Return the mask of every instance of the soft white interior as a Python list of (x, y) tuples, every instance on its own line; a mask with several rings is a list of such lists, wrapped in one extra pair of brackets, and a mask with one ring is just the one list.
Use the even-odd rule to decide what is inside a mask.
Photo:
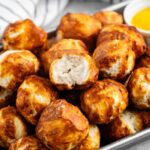
[(112, 93), (112, 96), (114, 100), (113, 110), (114, 109), (118, 109), (119, 105), (120, 104), (122, 100), (120, 99), (120, 95), (119, 91), (116, 91), (116, 93), (115, 91), (113, 95)]
[(47, 96), (40, 94), (36, 94), (34, 95), (36, 100), (37, 100), (38, 103), (47, 105), (51, 102), (50, 101), (49, 97), (45, 97)]
[(13, 93), (11, 90), (7, 90), (0, 87), (0, 100), (6, 99), (5, 98)]
[(74, 85), (80, 85), (84, 83), (87, 79), (89, 74), (89, 68), (88, 61), (82, 56), (72, 55), (68, 55), (66, 54), (58, 61), (53, 65), (53, 77), (55, 82), (59, 84), (66, 84), (71, 86)]
[(141, 101), (141, 104), (146, 104), (147, 106), (149, 102), (148, 102), (150, 98), (150, 84), (146, 82), (143, 82), (141, 85), (143, 89), (146, 89), (146, 92), (141, 100), (138, 101), (139, 104)]
[(132, 133), (136, 133), (137, 132), (136, 125), (136, 115), (134, 113), (127, 111), (125, 111), (125, 112), (121, 114), (121, 119), (124, 123), (124, 125), (128, 127)]
[(120, 59), (110, 67), (108, 68), (102, 68), (101, 70), (112, 76), (114, 76), (118, 75), (119, 71), (120, 73), (120, 68), (122, 64), (122, 60)]
[(131, 55), (133, 53), (130, 53), (130, 55), (128, 55), (127, 66), (127, 68), (125, 72), (125, 75), (128, 75), (130, 73), (134, 66), (133, 67), (134, 63), (134, 57), (135, 56)]
[(15, 132), (15, 138), (18, 139), (25, 135), (25, 129), (23, 124), (21, 120), (19, 119), (21, 118), (16, 117), (14, 118)]
[(6, 75), (3, 77), (1, 77), (2, 69), (1, 63), (5, 60), (5, 58), (11, 54), (18, 52), (19, 52), (19, 50), (15, 51), (17, 50), (12, 50), (8, 51), (3, 52), (5, 53), (0, 54), (0, 86), (4, 87), (5, 89), (13, 78), (14, 78), (13, 75)]
[(4, 88), (7, 88), (11, 81), (13, 80), (14, 76), (11, 74), (7, 74), (9, 75), (6, 75), (1, 78), (0, 79), (0, 86)]
[[(148, 106), (149, 104), (149, 102), (148, 102), (150, 98), (150, 85), (148, 80), (146, 79), (145, 80), (145, 75), (144, 74), (140, 74), (139, 78), (138, 79), (137, 83), (138, 91), (140, 88), (142, 94), (139, 95), (141, 96), (137, 96), (137, 91), (134, 91), (136, 96), (136, 100), (133, 102), (136, 102), (139, 106), (140, 104), (143, 105), (143, 104)], [(148, 77), (148, 75), (147, 73), (147, 78), (148, 78), (150, 78), (150, 77)]]
[(89, 136), (88, 134), (90, 141), (91, 139), (91, 144), (90, 142), (91, 146), (96, 147), (98, 144), (99, 146), (99, 139), (100, 141), (99, 136), (100, 136), (99, 129), (96, 125), (90, 125), (89, 132)]

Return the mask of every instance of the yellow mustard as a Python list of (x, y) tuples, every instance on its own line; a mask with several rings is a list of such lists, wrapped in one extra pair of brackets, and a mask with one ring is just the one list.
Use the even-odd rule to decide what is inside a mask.
[(136, 27), (142, 29), (146, 30), (150, 30), (150, 7), (149, 7), (142, 9), (142, 10), (135, 14), (131, 21), (131, 24)]

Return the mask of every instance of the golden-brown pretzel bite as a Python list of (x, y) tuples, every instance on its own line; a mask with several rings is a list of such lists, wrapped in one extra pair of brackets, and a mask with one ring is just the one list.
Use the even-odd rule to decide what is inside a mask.
[(141, 111), (140, 113), (142, 120), (143, 118), (143, 123), (145, 128), (150, 127), (150, 111)]
[(4, 32), (2, 40), (2, 42), (4, 50), (15, 49), (13, 50), (19, 49), (17, 50), (24, 49), (31, 51), (36, 54), (41, 51), (46, 49), (47, 47), (47, 33), (40, 28), (35, 25), (31, 20), (27, 19), (26, 20), (20, 21), (18, 21), (9, 25)]
[(16, 106), (19, 111), (26, 120), (30, 123), (34, 125), (36, 125), (40, 116), (41, 113), (46, 106), (52, 101), (56, 99), (57, 95), (55, 91), (52, 88), (50, 84), (48, 79), (45, 79), (41, 77), (39, 77), (35, 75), (31, 75), (23, 81), (23, 82), (20, 86), (17, 93)]
[(11, 143), (9, 147), (9, 150), (48, 150), (36, 137), (32, 136), (26, 136), (24, 137), (23, 137), (17, 140), (14, 141), (16, 142)]
[(35, 55), (33, 55), (30, 51), (24, 50), (10, 50), (8, 51), (4, 51), (4, 52), (0, 54), (0, 86), (5, 88), (15, 90), (18, 86), (24, 79), (25, 77), (29, 75), (34, 74), (38, 71), (39, 67), (39, 62)]
[(66, 50), (71, 50), (71, 49), (85, 53), (88, 53), (88, 50), (86, 46), (81, 40), (75, 39), (62, 39), (58, 41), (53, 45), (51, 46), (53, 47), (50, 47), (49, 51), (53, 51)]
[[(111, 24), (113, 25), (108, 25), (102, 28), (102, 29), (99, 35), (98, 34), (97, 43), (97, 47), (100, 43), (101, 45), (101, 36), (102, 32), (104, 34), (108, 34), (110, 31), (110, 33), (113, 32), (119, 32), (126, 35), (129, 39), (131, 44), (132, 44), (132, 48), (136, 55), (138, 57), (144, 54), (146, 50), (146, 44), (144, 39), (142, 35), (142, 34), (139, 33), (136, 28), (132, 26), (128, 26), (124, 24), (120, 25), (115, 25)], [(124, 37), (125, 39), (125, 36)]]
[(0, 108), (1, 108), (9, 104), (11, 102), (9, 101), (13, 101), (12, 100), (13, 91), (12, 90), (8, 90), (1, 87), (0, 88)]
[(135, 70), (131, 76), (129, 81), (128, 84), (128, 90), (130, 99), (134, 105), (136, 107), (140, 109), (150, 109), (150, 68), (139, 68)]
[(109, 124), (104, 127), (105, 132), (105, 136), (109, 138), (109, 139), (115, 141), (113, 140), (117, 140), (119, 139), (136, 133), (142, 130), (143, 128), (143, 124), (142, 119), (139, 113), (137, 112), (129, 111), (127, 110), (125, 111), (121, 114), (114, 120)]
[(106, 80), (98, 81), (90, 88), (84, 91), (82, 95), (81, 96), (81, 107), (88, 117), (91, 122), (99, 124), (106, 124), (110, 122), (114, 119), (121, 113), (125, 110), (128, 104), (128, 93), (125, 87), (121, 83), (108, 79), (104, 79)]
[(50, 81), (60, 90), (64, 90), (79, 89), (83, 89), (88, 87), (92, 84), (98, 79), (98, 75), (99, 71), (94, 62), (90, 56), (86, 54), (79, 54), (73, 53), (68, 54), (64, 53), (61, 58), (59, 58), (53, 61), (50, 67), (49, 72)]
[(130, 44), (126, 43), (126, 41), (120, 40), (113, 40), (111, 41), (107, 41), (103, 42), (94, 50), (93, 57), (100, 71), (100, 75), (105, 78), (109, 78), (117, 80), (122, 80), (126, 78), (126, 76), (130, 74), (133, 69), (135, 62), (135, 55)]
[(122, 15), (119, 14), (119, 13), (112, 11), (100, 11), (93, 14), (94, 19), (95, 18), (101, 22), (104, 27), (104, 25), (113, 24), (122, 24), (123, 23), (123, 19)]
[(99, 45), (100, 44), (106, 41), (119, 40), (124, 40), (127, 42), (125, 43), (131, 44), (132, 47), (132, 43), (129, 37), (129, 36), (122, 32), (116, 31), (112, 31), (110, 32), (100, 32), (98, 36), (97, 43), (97, 48)]
[(25, 124), (19, 115), (18, 115), (16, 110), (15, 107), (7, 106), (9, 107), (5, 107), (1, 109), (0, 110), (0, 146), (3, 147), (8, 148), (9, 144), (13, 142), (14, 142), (15, 139), (18, 139), (26, 135), (27, 133), (27, 129)]
[(89, 127), (89, 131), (88, 136), (80, 143), (81, 144), (74, 149), (76, 150), (98, 150), (100, 147), (100, 133), (99, 129), (96, 125), (92, 125), (92, 123)]
[(74, 148), (84, 139), (85, 139), (88, 134), (89, 130), (89, 124), (87, 120), (81, 112), (78, 107), (76, 107), (64, 100), (60, 99), (55, 101), (54, 101), (49, 105), (46, 107), (42, 113), (39, 121), (36, 128), (36, 134), (39, 139), (49, 148), (55, 150), (70, 150)]
[(78, 39), (82, 40), (88, 47), (90, 51), (91, 50), (95, 44), (95, 41), (99, 32), (99, 31), (101, 28), (101, 23), (93, 17), (87, 14), (79, 13), (69, 13), (62, 17), (62, 18), (60, 23), (58, 27), (57, 36), (58, 39), (67, 38)]
[[(49, 68), (52, 61), (57, 58), (61, 56), (60, 55), (64, 53), (68, 53), (70, 51), (77, 53), (83, 53), (88, 54), (88, 51), (86, 46), (82, 41), (74, 39), (63, 39), (61, 40), (56, 43), (51, 47), (50, 48), (49, 50), (42, 53), (41, 56), (41, 61), (45, 71), (48, 75), (49, 71)], [(61, 52), (58, 52), (59, 51)]]

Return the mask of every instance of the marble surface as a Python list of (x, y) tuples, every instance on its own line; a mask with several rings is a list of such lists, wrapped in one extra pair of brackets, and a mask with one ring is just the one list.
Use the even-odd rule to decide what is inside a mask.
[[(81, 12), (92, 13), (101, 9), (110, 5), (110, 1), (108, 0), (102, 0), (100, 3), (100, 0), (88, 0), (90, 1), (84, 0), (70, 0), (70, 2), (65, 9), (65, 10), (62, 11), (60, 15), (59, 14), (55, 20), (54, 20), (52, 25), (49, 27), (54, 27), (58, 24), (61, 17), (62, 16), (66, 13), (69, 12)], [(140, 142), (135, 145), (133, 145), (125, 149), (121, 148), (120, 150), (150, 150), (150, 137), (149, 139), (142, 142)]]

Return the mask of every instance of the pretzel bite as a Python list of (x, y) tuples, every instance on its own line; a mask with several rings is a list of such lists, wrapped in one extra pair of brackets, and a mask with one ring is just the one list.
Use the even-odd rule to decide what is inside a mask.
[(80, 39), (81, 40), (88, 46), (89, 50), (91, 50), (95, 44), (97, 36), (101, 28), (101, 24), (98, 20), (91, 16), (87, 14), (81, 13), (69, 13), (62, 17), (62, 18), (58, 28), (57, 34), (57, 38), (59, 39), (66, 38)]
[(27, 19), (26, 20), (18, 21), (9, 25), (4, 32), (2, 40), (2, 42), (4, 50), (8, 50), (11, 49), (16, 50), (16, 49), (20, 50), (21, 49), (25, 49), (31, 51), (36, 54), (41, 51), (46, 49), (47, 47), (47, 33), (40, 28), (35, 25), (31, 20)]
[(125, 86), (120, 83), (109, 79), (105, 79), (105, 80), (98, 81), (90, 88), (84, 91), (81, 96), (81, 107), (88, 117), (91, 122), (99, 124), (106, 124), (110, 122), (114, 119), (121, 113), (124, 111), (128, 104), (128, 93), (125, 87)]
[(5, 107), (1, 109), (0, 110), (0, 146), (6, 148), (8, 148), (9, 144), (13, 142), (16, 139), (18, 139), (26, 135), (27, 135), (27, 129), (25, 124), (21, 118), (17, 113), (16, 109), (14, 107), (8, 106), (9, 107)]
[(32, 136), (26, 136), (24, 137), (23, 137), (10, 144), (9, 149), (10, 150), (49, 150), (42, 144), (41, 143), (36, 137)]
[[(41, 61), (45, 71), (48, 75), (49, 72), (49, 69), (51, 62), (55, 59), (59, 57), (64, 53), (66, 53), (70, 51), (73, 51), (77, 53), (83, 53), (88, 54), (88, 51), (86, 46), (81, 40), (69, 39), (63, 39), (61, 40), (56, 43), (51, 47), (50, 48), (49, 50), (42, 53), (41, 56)], [(58, 52), (59, 51), (61, 52)]]
[(90, 56), (86, 54), (78, 54), (72, 53), (74, 54), (63, 54), (62, 57), (57, 59), (53, 61), (50, 67), (49, 72), (50, 81), (60, 90), (64, 90), (79, 89), (83, 89), (88, 87), (92, 84), (98, 79), (98, 75), (99, 71), (94, 62)]
[(34, 74), (38, 71), (39, 67), (39, 62), (37, 58), (29, 51), (25, 50), (11, 50), (7, 51), (4, 51), (4, 52), (0, 54), (0, 86), (4, 88), (15, 90), (18, 86), (25, 78), (25, 77), (29, 75)]
[(82, 141), (80, 145), (75, 148), (75, 150), (98, 150), (100, 147), (100, 133), (99, 128), (95, 125), (90, 125), (89, 128), (89, 132), (87, 137)]
[(78, 107), (75, 106), (62, 99), (61, 99), (54, 101), (49, 105), (46, 107), (42, 113), (39, 121), (36, 128), (36, 134), (39, 139), (49, 148), (55, 150), (70, 150), (74, 148), (84, 139), (85, 139), (88, 134), (89, 130), (89, 125), (88, 121), (81, 112)]
[(109, 139), (113, 140), (117, 140), (124, 137), (134, 134), (142, 130), (143, 128), (143, 124), (140, 114), (136, 112), (125, 110), (127, 111), (125, 111), (121, 114), (114, 120), (110, 123), (111, 124), (106, 125), (104, 130), (106, 131), (105, 134)]
[(55, 100), (57, 96), (55, 91), (52, 88), (48, 80), (41, 77), (39, 77), (35, 75), (31, 75), (23, 81), (23, 82), (20, 86), (17, 93), (16, 106), (19, 111), (26, 120), (30, 123), (34, 125), (36, 125), (40, 116), (40, 115), (43, 110), (51, 101)]
[(130, 44), (126, 43), (126, 41), (120, 40), (113, 40), (111, 41), (107, 41), (102, 43), (94, 50), (93, 57), (100, 71), (100, 75), (105, 78), (110, 78), (116, 80), (121, 80), (125, 79), (126, 76), (130, 74), (133, 69), (135, 62), (135, 55), (133, 51), (132, 50), (132, 46), (131, 48)]
[(143, 123), (145, 128), (150, 127), (150, 111), (141, 111), (140, 113), (142, 120), (143, 118)]
[(84, 52), (82, 53), (87, 53), (88, 55), (88, 50), (86, 46), (81, 40), (73, 39), (62, 39), (58, 41), (53, 45), (51, 46), (53, 47), (50, 47), (49, 51), (54, 51), (65, 50), (69, 50), (73, 49), (77, 51)]
[(129, 95), (130, 99), (134, 105), (136, 107), (140, 109), (150, 109), (150, 69), (148, 68), (146, 68), (142, 67), (144, 68), (139, 68), (135, 70), (131, 76), (129, 81), (128, 83), (128, 87)]
[(97, 39), (97, 47), (102, 43), (106, 41), (119, 40), (125, 40), (126, 42), (127, 43), (131, 45), (132, 47), (132, 43), (129, 37), (129, 36), (122, 32), (116, 31), (112, 31), (110, 32), (100, 32)]
[(119, 13), (112, 11), (100, 11), (98, 12), (97, 12), (93, 14), (94, 18), (95, 18), (102, 23), (102, 26), (110, 24), (122, 24), (123, 23), (123, 19), (122, 15), (119, 14)]
[(9, 103), (12, 99), (13, 92), (14, 91), (5, 89), (1, 87), (0, 88), (0, 108), (1, 108), (9, 104)]
[[(136, 28), (132, 26), (128, 26), (124, 24), (120, 25), (116, 25), (112, 24), (110, 25), (106, 25), (108, 26), (103, 27), (99, 35), (98, 34), (97, 43), (97, 47), (100, 43), (101, 45), (101, 34), (105, 34), (105, 35), (112, 32), (120, 32), (120, 35), (122, 32), (122, 35), (126, 35), (128, 38), (125, 39), (128, 39), (130, 40), (130, 42), (128, 42), (132, 44), (132, 48), (136, 55), (136, 57), (138, 57), (144, 54), (146, 50), (146, 44), (144, 39), (141, 33), (138, 32)], [(123, 37), (125, 38), (125, 36)]]

